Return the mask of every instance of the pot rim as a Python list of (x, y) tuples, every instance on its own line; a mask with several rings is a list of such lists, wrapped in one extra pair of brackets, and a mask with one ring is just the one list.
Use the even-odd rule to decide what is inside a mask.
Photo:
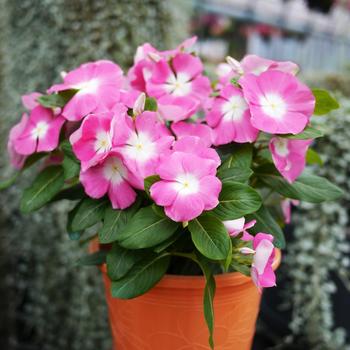
[[(204, 289), (205, 283), (204, 276), (192, 275), (177, 275), (165, 274), (163, 277), (154, 288), (179, 289)], [(252, 282), (251, 277), (246, 276), (238, 272), (231, 272), (227, 273), (215, 275), (216, 286), (219, 288), (235, 286), (244, 284)], [(275, 258), (272, 266), (275, 271), (278, 268), (281, 262), (281, 250), (276, 248), (275, 249)], [(103, 273), (107, 274), (107, 268), (106, 264), (101, 265), (101, 269)]]

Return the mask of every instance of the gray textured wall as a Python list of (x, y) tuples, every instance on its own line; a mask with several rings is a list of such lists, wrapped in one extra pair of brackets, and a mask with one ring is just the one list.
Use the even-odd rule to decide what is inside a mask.
[[(159, 48), (170, 47), (186, 37), (186, 25), (190, 8), (188, 1), (157, 0), (0, 0), (0, 150), (0, 178), (9, 174), (10, 170), (5, 149), (8, 130), (19, 118), (22, 110), (19, 103), (21, 94), (35, 90), (44, 90), (54, 81), (58, 81), (60, 70), (68, 70), (87, 60), (110, 58), (125, 66), (131, 62), (136, 46), (144, 41), (150, 41)], [(65, 232), (65, 213), (68, 206), (63, 203), (44, 209), (33, 215), (23, 216), (18, 212), (19, 193), (30, 180), (29, 172), (16, 186), (0, 194), (0, 348), (8, 350), (16, 349), (89, 350), (110, 350), (110, 341), (101, 278), (95, 268), (75, 268), (71, 265), (84, 252), (78, 243), (69, 241)]]

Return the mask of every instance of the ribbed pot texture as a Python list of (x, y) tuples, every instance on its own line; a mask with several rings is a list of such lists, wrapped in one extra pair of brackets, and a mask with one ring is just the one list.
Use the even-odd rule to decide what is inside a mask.
[[(151, 290), (145, 294), (134, 299), (124, 300), (113, 298), (110, 293), (110, 282), (106, 273), (106, 267), (103, 265), (102, 269), (104, 277), (109, 314), (115, 350), (208, 350), (208, 332), (203, 313), (203, 291), (205, 282), (202, 276), (185, 276), (167, 275)], [(215, 317), (215, 328), (214, 332), (215, 350), (249, 350), (252, 344), (261, 296), (251, 279), (239, 273), (230, 273), (216, 276), (216, 293), (214, 301)], [(279, 265), (281, 256), (279, 251), (276, 251), (275, 268)]]

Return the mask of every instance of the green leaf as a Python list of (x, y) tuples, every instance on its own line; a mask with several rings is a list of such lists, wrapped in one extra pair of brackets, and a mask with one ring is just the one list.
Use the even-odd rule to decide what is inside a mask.
[(244, 183), (248, 181), (250, 177), (253, 173), (251, 169), (249, 168), (243, 168), (235, 166), (230, 168), (224, 169), (219, 169), (217, 175), (219, 177), (221, 181), (231, 181)]
[(19, 176), (21, 172), (19, 171), (15, 173), (9, 178), (0, 182), (0, 191), (4, 190), (8, 188), (14, 184)]
[(61, 166), (49, 166), (42, 171), (34, 181), (31, 186), (24, 191), (21, 201), (20, 208), (22, 212), (27, 213), (34, 211), (40, 208), (50, 201), (62, 188), (64, 184), (64, 179), (63, 170)]
[(188, 228), (191, 233), (192, 240), (198, 250), (206, 257), (215, 260), (226, 260), (228, 256), (232, 251), (232, 247), (230, 238), (226, 229), (221, 220), (210, 214), (204, 214), (189, 222)]
[(73, 152), (72, 147), (68, 140), (64, 140), (61, 144), (60, 147), (64, 154), (64, 158), (62, 164), (64, 171), (64, 173), (65, 179), (69, 179), (78, 176), (80, 171), (80, 163), (78, 159), (76, 157)]
[(285, 238), (283, 232), (281, 228), (272, 216), (266, 207), (262, 205), (258, 211), (254, 213), (247, 215), (246, 220), (248, 221), (252, 220), (256, 220), (256, 224), (250, 229), (250, 232), (256, 234), (262, 232), (270, 234), (274, 236), (274, 245), (278, 248), (285, 248)]
[(114, 280), (118, 280), (126, 275), (134, 265), (144, 257), (144, 256), (140, 251), (130, 250), (120, 247), (118, 244), (114, 243), (112, 249), (108, 252), (107, 257), (107, 273), (109, 277), (112, 281)]
[(158, 108), (156, 99), (149, 97), (147, 97), (145, 103), (145, 111), (157, 111)]
[(316, 103), (314, 113), (316, 115), (323, 115), (328, 113), (332, 110), (337, 109), (339, 108), (339, 104), (326, 90), (318, 89), (314, 89), (312, 90), (314, 97), (315, 95)]
[(277, 135), (280, 137), (282, 137), (290, 139), (313, 139), (318, 138), (324, 136), (323, 132), (317, 129), (310, 126), (306, 126), (306, 128), (300, 133), (295, 135), (291, 134)]
[(237, 219), (248, 214), (253, 212), (259, 209), (261, 205), (261, 198), (259, 194), (252, 188), (246, 185), (236, 182), (223, 182), (223, 186), (219, 198), (220, 204), (212, 211), (219, 219), (224, 220), (230, 220)]
[(230, 154), (226, 160), (224, 161), (220, 167), (221, 170), (236, 167), (234, 168), (238, 168), (245, 169), (250, 168), (252, 162), (253, 150), (253, 146), (250, 144), (242, 144), (238, 145), (236, 144), (232, 145), (232, 147), (231, 144), (227, 146), (231, 146), (229, 150), (222, 149), (221, 152), (222, 153), (230, 152)]
[(72, 218), (71, 224), (71, 228), (72, 232), (82, 231), (87, 228), (92, 226), (102, 220), (104, 213), (106, 207), (108, 202), (105, 200), (95, 200), (90, 198), (86, 198), (79, 202), (74, 216)]
[(306, 162), (309, 164), (317, 164), (322, 166), (323, 164), (323, 162), (319, 154), (314, 150), (310, 148), (307, 150), (306, 157)]
[(175, 233), (175, 234), (169, 237), (169, 238), (153, 248), (153, 250), (155, 253), (159, 253), (166, 249), (171, 245), (177, 241), (184, 233), (184, 230), (181, 226)]
[(160, 181), (160, 177), (157, 175), (151, 175), (153, 176), (146, 177), (144, 180), (144, 188), (146, 193), (150, 196), (150, 189), (153, 184), (159, 181)]
[(334, 200), (339, 198), (343, 195), (343, 191), (341, 189), (324, 178), (313, 175), (302, 174), (298, 179), (291, 184), (286, 181), (278, 173), (257, 173), (261, 181), (285, 197), (313, 203), (317, 203)]
[(123, 210), (118, 210), (111, 208), (113, 207), (109, 207), (105, 210), (104, 217), (104, 223), (102, 228), (99, 232), (99, 241), (103, 244), (110, 243), (117, 240), (118, 234), (123, 231), (128, 222), (133, 216), (136, 212), (140, 204), (134, 205), (127, 209)]
[(250, 275), (251, 275), (249, 266), (242, 264), (234, 260), (233, 260), (230, 265), (230, 268), (234, 271), (236, 271), (246, 276), (250, 277)]
[(206, 280), (206, 283), (204, 291), (203, 303), (204, 309), (204, 314), (206, 322), (209, 332), (209, 344), (212, 350), (214, 347), (214, 339), (213, 335), (214, 331), (214, 299), (215, 295), (216, 287), (215, 279), (210, 268), (204, 258), (203, 258), (198, 255), (197, 262), (201, 268), (203, 272), (204, 276)]
[(92, 266), (101, 265), (105, 263), (106, 261), (107, 252), (102, 250), (91, 254), (89, 254), (84, 256), (79, 259), (78, 260), (75, 265), (78, 266)]
[(148, 257), (137, 262), (128, 272), (123, 278), (112, 282), (111, 292), (113, 297), (124, 299), (130, 299), (136, 297), (145, 293), (158, 283), (167, 271), (170, 261), (169, 254), (165, 253), (161, 255), (157, 255), (153, 254)]
[(48, 95), (43, 95), (37, 98), (38, 103), (44, 107), (49, 108), (53, 108), (60, 107), (60, 108), (64, 107), (71, 98), (76, 94), (78, 90), (70, 89), (72, 90), (68, 90)]
[(70, 239), (73, 240), (78, 240), (80, 239), (82, 234), (83, 234), (83, 230), (73, 231), (72, 226), (72, 222), (79, 208), (79, 206), (81, 202), (79, 202), (72, 210), (68, 212), (68, 216), (66, 228), (68, 234)]
[(171, 220), (167, 217), (160, 217), (150, 206), (141, 209), (135, 214), (133, 218), (126, 226), (122, 232), (118, 235), (117, 239), (122, 247), (130, 249), (138, 249), (152, 247), (164, 241), (174, 234), (179, 226), (179, 224)]

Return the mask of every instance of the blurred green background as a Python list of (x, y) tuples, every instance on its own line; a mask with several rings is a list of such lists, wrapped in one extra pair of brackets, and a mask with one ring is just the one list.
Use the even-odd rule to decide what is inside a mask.
[[(278, 276), (279, 287), (265, 293), (254, 349), (280, 349), (345, 350), (350, 342), (349, 254), (350, 248), (349, 238), (350, 142), (350, 31), (348, 25), (350, 18), (350, 1), (256, 0), (94, 0), (0, 0), (0, 150), (0, 178), (5, 178), (11, 173), (6, 152), (8, 130), (21, 116), (20, 95), (32, 91), (43, 91), (54, 82), (59, 81), (59, 72), (69, 70), (86, 61), (104, 58), (113, 59), (124, 68), (131, 64), (136, 47), (147, 40), (160, 49), (173, 47), (190, 35), (195, 34), (200, 37), (196, 49), (206, 62), (209, 74), (213, 74), (216, 66), (229, 54), (238, 59), (248, 52), (274, 59), (293, 60), (302, 66), (302, 76), (310, 85), (327, 87), (339, 98), (342, 108), (326, 119), (320, 118), (317, 122), (327, 126), (328, 132), (325, 139), (316, 143), (315, 147), (322, 154), (323, 166), (315, 164), (316, 171), (330, 178), (345, 189), (346, 197), (339, 203), (299, 207), (294, 214), (296, 225), (286, 228), (290, 243)], [(96, 268), (76, 268), (73, 263), (86, 251), (86, 246), (69, 239), (65, 231), (67, 204), (55, 204), (30, 216), (21, 215), (18, 210), (20, 191), (32, 180), (29, 172), (13, 187), (0, 194), (0, 350), (111, 350), (111, 344), (102, 281)]]

